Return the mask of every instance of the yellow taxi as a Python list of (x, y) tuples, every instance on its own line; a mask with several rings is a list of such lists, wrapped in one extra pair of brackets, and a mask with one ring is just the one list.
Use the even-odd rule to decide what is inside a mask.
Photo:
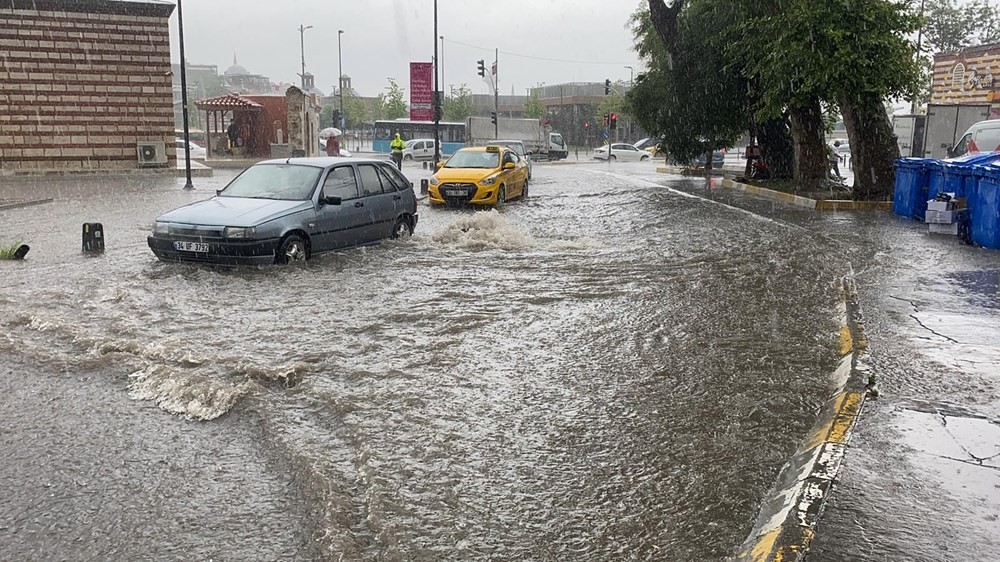
[(528, 196), (528, 168), (524, 160), (514, 151), (504, 146), (491, 145), (484, 147), (469, 147), (458, 150), (445, 162), (438, 169), (429, 181), (429, 200), (431, 204), (468, 205), (503, 205), (506, 201)]

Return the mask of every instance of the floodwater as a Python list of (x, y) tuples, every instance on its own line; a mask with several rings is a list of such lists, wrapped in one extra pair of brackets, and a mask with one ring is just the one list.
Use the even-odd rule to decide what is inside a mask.
[[(713, 560), (729, 554), (743, 540), (776, 473), (814, 422), (814, 411), (829, 395), (836, 354), (838, 280), (851, 270), (830, 239), (801, 226), (688, 195), (706, 181), (657, 178), (648, 164), (535, 166), (531, 197), (490, 213), (422, 207), (414, 238), (317, 258), (302, 267), (216, 269), (158, 262), (144, 242), (156, 214), (213, 193), (227, 178), (196, 179), (197, 192), (183, 192), (177, 180), (0, 185), (0, 193), (29, 189), (56, 199), (45, 205), (0, 212), (0, 238), (19, 238), (33, 246), (26, 263), (0, 263), (0, 357), (5, 363), (0, 498), (0, 539), (5, 557), (93, 559), (566, 560)], [(102, 221), (109, 247), (102, 257), (79, 253), (81, 222)]]

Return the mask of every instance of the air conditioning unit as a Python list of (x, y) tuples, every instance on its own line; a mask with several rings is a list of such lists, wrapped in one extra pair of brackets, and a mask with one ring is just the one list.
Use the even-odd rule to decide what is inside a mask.
[(137, 144), (137, 152), (138, 162), (140, 166), (159, 166), (167, 164), (167, 157), (165, 149), (165, 145), (163, 141), (139, 141)]

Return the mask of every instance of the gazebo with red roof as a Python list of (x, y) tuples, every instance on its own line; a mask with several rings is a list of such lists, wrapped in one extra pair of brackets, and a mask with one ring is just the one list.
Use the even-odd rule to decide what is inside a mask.
[(215, 156), (230, 156), (246, 158), (269, 158), (271, 150), (269, 144), (260, 142), (258, 132), (263, 128), (262, 121), (265, 117), (263, 105), (234, 93), (197, 101), (195, 106), (206, 113), (206, 125), (207, 158), (211, 160)]

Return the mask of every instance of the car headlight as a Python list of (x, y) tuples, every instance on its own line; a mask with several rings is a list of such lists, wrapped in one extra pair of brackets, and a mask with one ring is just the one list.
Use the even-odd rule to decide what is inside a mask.
[(169, 234), (169, 223), (163, 222), (157, 222), (159, 221), (153, 223), (152, 230), (152, 234)]
[(484, 179), (479, 182), (483, 185), (491, 185), (496, 182), (499, 176), (498, 175), (494, 175)]
[(435, 176), (431, 176), (431, 177), (429, 180), (429, 184), (434, 185), (438, 185), (439, 183), (439, 181), (437, 177)]
[(234, 239), (252, 239), (255, 235), (255, 227), (225, 227), (223, 233), (223, 238)]

